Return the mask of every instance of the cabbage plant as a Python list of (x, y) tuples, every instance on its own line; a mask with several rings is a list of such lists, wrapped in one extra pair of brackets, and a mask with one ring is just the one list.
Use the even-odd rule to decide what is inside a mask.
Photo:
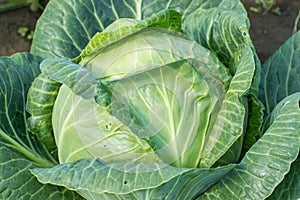
[(300, 33), (295, 34), (261, 66), (249, 33), (249, 22), (244, 6), (237, 0), (185, 1), (141, 1), (51, 0), (37, 24), (30, 53), (18, 53), (8, 57), (0, 57), (1, 82), (0, 133), (1, 166), (0, 198), (6, 199), (171, 199), (300, 199), (299, 187), (300, 107), (299, 79)]

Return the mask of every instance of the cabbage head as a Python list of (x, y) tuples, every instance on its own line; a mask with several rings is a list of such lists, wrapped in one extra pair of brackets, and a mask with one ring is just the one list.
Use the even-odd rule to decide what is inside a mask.
[(247, 98), (255, 72), (255, 66), (250, 56), (252, 52), (250, 47), (244, 46), (238, 52), (240, 59), (233, 63), (234, 74), (220, 62), (216, 55), (181, 32), (181, 15), (175, 11), (167, 10), (161, 12), (154, 16), (144, 20), (123, 19), (117, 20), (101, 32), (95, 35), (87, 46), (78, 57), (74, 59), (75, 63), (58, 59), (45, 60), (41, 65), (42, 73), (54, 80), (64, 84), (59, 90), (53, 109), (52, 118), (54, 136), (58, 151), (58, 156), (60, 163), (73, 162), (80, 159), (97, 157), (108, 163), (124, 162), (141, 163), (164, 163), (176, 167), (188, 168), (207, 167), (237, 162), (241, 152), (247, 119)]
[[(53, 105), (52, 118), (52, 124), (58, 159), (61, 164), (73, 162), (88, 158), (97, 158), (106, 163), (122, 164), (127, 163), (138, 166), (147, 163), (151, 166), (155, 164), (183, 169), (204, 168), (217, 167), (238, 162), (242, 152), (243, 142), (248, 121), (248, 100), (256, 71), (254, 55), (251, 45), (246, 43), (249, 38), (243, 36), (244, 40), (236, 49), (235, 55), (236, 59), (231, 60), (228, 66), (221, 62), (216, 54), (199, 43), (182, 30), (182, 14), (174, 10), (167, 9), (143, 20), (124, 18), (118, 19), (111, 24), (101, 32), (97, 33), (77, 57), (71, 60), (52, 58), (44, 60), (41, 65), (42, 76), (58, 84), (58, 93)], [(40, 118), (32, 113), (30, 120), (32, 131)], [(28, 107), (35, 102), (33, 89), (37, 84), (33, 84), (32, 90), (32, 101), (28, 103)], [(246, 33), (248, 27), (244, 26), (240, 34)], [(150, 167), (147, 171), (158, 171)]]

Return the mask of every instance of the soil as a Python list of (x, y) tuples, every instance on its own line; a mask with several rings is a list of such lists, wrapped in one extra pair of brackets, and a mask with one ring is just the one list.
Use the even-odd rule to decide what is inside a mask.
[[(262, 11), (260, 12), (255, 12), (252, 10), (262, 8), (256, 4), (254, 0), (241, 0), (247, 10), (250, 21), (250, 33), (258, 54), (262, 62), (275, 52), (283, 42), (292, 35), (296, 18), (300, 9), (300, 0), (277, 0), (275, 5), (267, 12)], [(0, 13), (0, 24), (1, 28), (0, 35), (0, 56), (9, 55), (18, 52), (29, 51), (31, 43), (31, 40), (21, 36), (18, 32), (19, 27), (26, 27), (30, 30), (34, 30), (35, 25), (42, 11), (34, 12), (29, 9), (29, 7), (25, 7), (2, 13)], [(279, 8), (280, 14), (276, 13), (271, 10), (274, 8)], [(6, 0), (0, 0), (1, 4)], [(300, 22), (296, 27), (300, 28)]]
[[(21, 36), (18, 32), (19, 27), (28, 27), (29, 31), (34, 30), (37, 21), (42, 11), (35, 12), (31, 11), (28, 7), (23, 7), (6, 12), (0, 13), (0, 25), (1, 29), (0, 34), (0, 56), (10, 55), (14, 53), (19, 52), (29, 51), (31, 44), (31, 40)], [(0, 0), (0, 4), (7, 1)]]
[[(255, 0), (241, 0), (247, 10), (250, 21), (250, 33), (251, 37), (261, 61), (263, 62), (277, 50), (293, 33), (294, 28), (297, 16), (300, 11), (300, 0), (277, 0), (275, 5), (270, 9), (266, 12), (263, 11), (259, 13), (251, 11), (251, 8), (259, 8), (255, 2)], [(280, 14), (276, 14), (272, 9), (279, 8)], [(296, 26), (296, 30), (300, 30), (300, 22)]]

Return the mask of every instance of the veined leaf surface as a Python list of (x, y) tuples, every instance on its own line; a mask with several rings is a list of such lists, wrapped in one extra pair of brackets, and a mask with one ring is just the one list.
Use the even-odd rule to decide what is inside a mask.
[[(270, 124), (263, 136), (256, 142), (246, 154), (241, 162), (222, 180), (203, 195), (200, 199), (264, 199), (271, 195), (275, 188), (283, 179), (285, 175), (289, 172), (291, 165), (296, 159), (299, 153), (300, 145), (300, 110), (299, 105), (300, 97), (300, 93), (295, 93), (295, 94), (288, 96), (277, 105), (272, 113)], [(298, 182), (291, 180), (291, 187), (294, 183), (297, 187)], [(292, 171), (291, 177), (295, 176)]]
[(282, 99), (289, 95), (300, 91), (300, 59), (300, 32), (298, 32), (292, 36), (269, 58), (263, 64), (261, 80), (259, 93), (259, 97), (265, 105), (266, 109), (266, 114), (269, 114)]
[(204, 191), (210, 186), (226, 175), (235, 165), (227, 165), (229, 166), (213, 169), (208, 169), (176, 168), (165, 164), (145, 163), (138, 164), (124, 163), (117, 163), (111, 164), (105, 163), (97, 159), (83, 159), (72, 163), (68, 163), (48, 169), (36, 169), (32, 170), (33, 174), (44, 184), (48, 183), (56, 185), (62, 185), (71, 190), (77, 191), (85, 197), (93, 199), (107, 199), (140, 200), (164, 199), (168, 200), (177, 199), (193, 199)]
[(48, 153), (46, 149), (27, 129), (27, 116), (25, 103), (28, 90), (35, 77), (40, 73), (39, 66), (41, 58), (33, 56), (27, 53), (19, 53), (9, 57), (0, 57), (0, 146), (0, 198), (8, 200), (23, 199), (29, 199), (38, 200), (43, 199), (54, 200), (59, 199), (68, 200), (81, 198), (77, 193), (70, 191), (62, 187), (42, 184), (30, 173), (30, 169), (37, 167), (51, 167), (56, 164), (56, 160)]
[(161, 162), (150, 146), (144, 141), (132, 133), (131, 130), (110, 113), (109, 109), (98, 104), (92, 99), (85, 99), (73, 93), (70, 89), (65, 86), (62, 86), (55, 104), (53, 112), (53, 124), (55, 137), (58, 150), (58, 154), (60, 163), (71, 162), (84, 158), (91, 158), (96, 157), (108, 162), (119, 162), (132, 161), (133, 163), (146, 162)]

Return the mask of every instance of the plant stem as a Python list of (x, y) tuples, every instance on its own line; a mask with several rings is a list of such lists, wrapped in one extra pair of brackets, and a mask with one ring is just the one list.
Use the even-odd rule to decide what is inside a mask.
[(30, 4), (30, 8), (32, 11), (36, 11), (35, 12), (39, 9), (43, 10), (43, 7), (40, 5), (39, 0), (28, 0), (26, 1)]
[(0, 3), (0, 13), (2, 13), (13, 10), (19, 8), (25, 7), (26, 5), (24, 4), (11, 2), (8, 2), (4, 3)]
[(294, 35), (297, 31), (297, 27), (299, 22), (300, 16), (300, 9), (298, 13), (298, 14), (295, 20), (293, 31), (292, 35), (293, 33)]
[(21, 145), (9, 136), (2, 130), (0, 128), (0, 137), (1, 137), (11, 144), (13, 148), (17, 150), (18, 152), (22, 154), (35, 164), (38, 167), (49, 168), (55, 166), (55, 163), (52, 162), (42, 157), (38, 154), (33, 152), (29, 149)]

